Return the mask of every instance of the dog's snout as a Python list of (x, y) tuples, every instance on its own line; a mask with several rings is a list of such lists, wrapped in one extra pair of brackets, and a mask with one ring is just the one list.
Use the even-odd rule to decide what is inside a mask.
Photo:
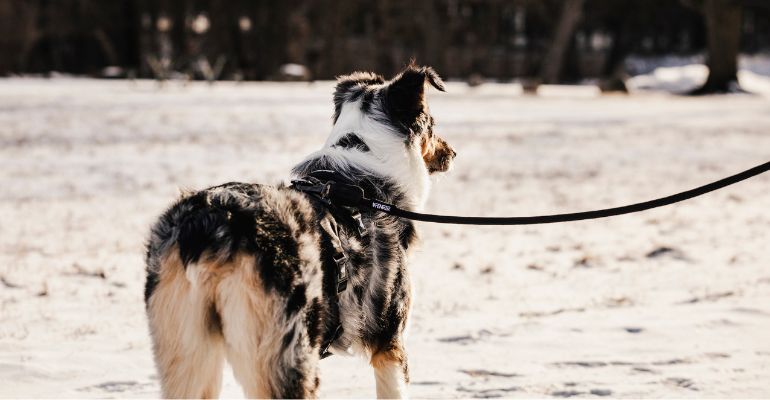
[(456, 158), (457, 154), (457, 153), (453, 148), (451, 149), (450, 150), (450, 156), (452, 159)]

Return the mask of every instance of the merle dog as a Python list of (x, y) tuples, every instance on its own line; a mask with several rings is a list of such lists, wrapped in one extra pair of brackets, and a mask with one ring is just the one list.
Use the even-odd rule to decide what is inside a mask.
[[(417, 239), (414, 223), (369, 210), (354, 216), (355, 211), (327, 204), (320, 198), (283, 185), (275, 187), (256, 184), (230, 183), (183, 195), (153, 226), (147, 248), (146, 306), (163, 396), (189, 398), (216, 397), (220, 391), (223, 363), (226, 358), (248, 397), (304, 398), (317, 396), (319, 357), (329, 353), (361, 354), (368, 358), (375, 371), (377, 396), (383, 398), (405, 397), (409, 374), (403, 336), (412, 302), (407, 258)], [(430, 190), (429, 174), (448, 170), (456, 152), (433, 132), (434, 121), (425, 102), (426, 86), (444, 91), (444, 84), (432, 68), (411, 65), (388, 82), (377, 74), (359, 72), (339, 78), (334, 95), (334, 126), (323, 148), (307, 157), (292, 170), (297, 179), (325, 169), (339, 180), (362, 187), (368, 197), (380, 199), (408, 210), (420, 210)]]

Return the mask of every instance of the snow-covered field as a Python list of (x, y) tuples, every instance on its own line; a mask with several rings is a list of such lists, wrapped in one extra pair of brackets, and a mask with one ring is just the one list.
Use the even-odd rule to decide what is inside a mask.
[[(534, 227), (469, 227), (422, 225), (422, 245), (411, 266), (416, 297), (408, 344), (412, 374), (411, 395), (420, 398), (471, 397), (770, 397), (770, 173), (685, 204), (613, 219)], [(159, 91), (153, 82), (11, 79), (0, 83), (0, 397), (155, 397), (159, 395), (143, 308), (143, 243), (149, 224), (176, 196), (179, 188), (198, 188), (235, 180), (274, 183), (286, 178), (291, 165), (322, 144), (330, 126), (332, 84), (171, 84)], [(515, 85), (450, 86), (447, 94), (432, 93), (430, 99), (439, 131), (459, 152), (454, 172), (436, 180), (427, 211), (468, 215), (526, 215), (583, 210), (645, 200), (702, 184), (770, 160), (770, 101), (761, 95), (690, 98), (646, 92), (625, 96), (584, 96), (573, 90), (540, 97), (521, 95)], [(322, 397), (358, 398), (374, 396), (373, 375), (362, 359), (335, 357), (322, 361)], [(241, 391), (227, 371), (223, 397), (241, 397)], [(754, 81), (766, 86), (769, 79), (753, 74)]]

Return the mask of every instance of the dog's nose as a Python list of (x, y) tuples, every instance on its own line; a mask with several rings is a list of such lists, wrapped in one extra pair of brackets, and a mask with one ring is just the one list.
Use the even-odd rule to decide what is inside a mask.
[(451, 158), (453, 159), (457, 156), (457, 152), (453, 149), (449, 150), (451, 151)]

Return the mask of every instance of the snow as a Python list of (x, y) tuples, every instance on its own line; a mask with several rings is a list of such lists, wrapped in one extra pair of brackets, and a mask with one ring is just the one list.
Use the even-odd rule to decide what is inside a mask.
[[(611, 219), (533, 227), (470, 227), (420, 224), (422, 244), (411, 265), (416, 296), (408, 345), (414, 398), (478, 397), (770, 397), (770, 255), (768, 251), (770, 176), (766, 174), (722, 191), (675, 206)], [(16, 78), (0, 82), (0, 308), (0, 397), (155, 397), (159, 395), (143, 307), (143, 243), (150, 223), (177, 195), (179, 188), (198, 188), (236, 180), (269, 183), (285, 179), (291, 166), (322, 144), (330, 128), (332, 83), (268, 83), (168, 84), (161, 90), (154, 83), (61, 78), (50, 80)], [(646, 90), (627, 96), (584, 96), (582, 91), (542, 96), (522, 95), (520, 86), (495, 85), (473, 88), (453, 82), (446, 93), (430, 93), (438, 133), (454, 145), (459, 154), (453, 172), (436, 179), (427, 211), (465, 215), (528, 215), (585, 210), (645, 200), (694, 187), (770, 160), (770, 104), (765, 96), (680, 97)], [(358, 398), (374, 396), (373, 374), (363, 360), (335, 356), (322, 362), (322, 397)], [(677, 81), (697, 74), (695, 67), (677, 74), (651, 72), (659, 82)], [(229, 371), (225, 375), (223, 397), (242, 396)], [(756, 69), (743, 86), (752, 91), (768, 80)]]
[[(627, 85), (631, 91), (647, 90), (662, 91), (673, 93), (685, 93), (696, 89), (705, 83), (708, 76), (708, 69), (704, 63), (704, 56), (681, 57), (671, 56), (669, 57), (655, 57), (651, 58), (631, 57), (627, 62), (627, 67), (630, 73), (634, 76), (628, 80)], [(746, 55), (740, 57), (738, 79), (743, 88), (755, 94), (770, 97), (770, 55), (764, 54), (750, 56)]]

